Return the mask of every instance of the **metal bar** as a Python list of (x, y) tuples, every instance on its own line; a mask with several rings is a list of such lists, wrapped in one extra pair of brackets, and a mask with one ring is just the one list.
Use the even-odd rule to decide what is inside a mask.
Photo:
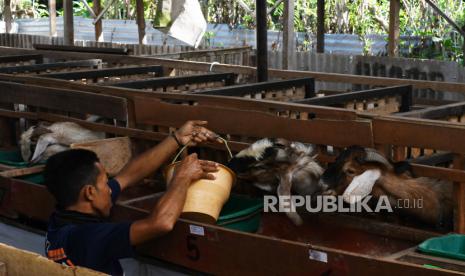
[[(228, 96), (235, 96), (240, 97), (252, 93), (260, 93), (270, 91), (274, 91), (282, 89), (286, 89), (294, 87), (300, 87), (304, 86), (306, 90), (306, 95), (308, 92), (308, 96), (314, 97), (314, 88), (312, 89), (313, 84), (314, 86), (314, 80), (310, 78), (302, 78), (300, 79), (296, 79), (277, 81), (271, 81), (259, 83), (255, 83), (240, 85), (234, 85), (234, 86), (208, 90), (205, 91), (193, 92), (193, 94), (215, 95)], [(310, 92), (313, 91), (313, 93)]]
[(94, 53), (113, 54), (128, 55), (130, 51), (129, 49), (125, 47), (121, 48), (103, 48), (93, 47), (73, 46), (59, 45), (39, 44), (33, 44), (33, 47), (37, 50), (44, 50), (67, 51), (75, 52), (90, 53)]
[(267, 17), (266, 0), (256, 0), (256, 16), (257, 26), (256, 31), (257, 39), (257, 82), (263, 82), (268, 80), (268, 61), (267, 38)]
[(117, 76), (132, 75), (148, 73), (153, 72), (159, 76), (163, 75), (163, 68), (160, 66), (147, 66), (145, 67), (130, 67), (107, 69), (95, 70), (81, 71), (77, 71), (61, 73), (56, 73), (42, 74), (41, 77), (52, 78), (65, 79), (69, 80), (82, 79), (84, 78), (89, 79), (96, 78)]
[(52, 63), (40, 64), (20, 66), (4, 67), (0, 67), (0, 73), (6, 73), (10, 74), (12, 73), (37, 72), (44, 71), (50, 69), (63, 69), (75, 67), (87, 67), (91, 68), (100, 66), (102, 64), (102, 60), (98, 59), (92, 59), (90, 60), (81, 60), (71, 61)]
[(140, 89), (147, 88), (155, 88), (167, 86), (180, 85), (189, 84), (210, 82), (215, 81), (224, 81), (225, 86), (234, 84), (234, 79), (236, 78), (236, 74), (230, 73), (221, 73), (217, 74), (194, 75), (190, 76), (170, 77), (163, 77), (145, 80), (130, 81), (124, 82), (120, 82), (112, 84), (107, 84), (103, 83), (102, 85), (107, 85), (121, 87)]
[(0, 56), (0, 63), (20, 62), (21, 61), (29, 61), (33, 60), (37, 63), (42, 63), (43, 61), (43, 55), (39, 54), (30, 54), (28, 55), (12, 55)]
[[(388, 96), (393, 96), (398, 95), (402, 96), (402, 99), (408, 99), (412, 94), (412, 86), (395, 86), (397, 87), (392, 87), (375, 89), (369, 90), (352, 92), (335, 95), (299, 100), (292, 102), (304, 104), (319, 105), (327, 105), (329, 106), (342, 104), (348, 101), (355, 100), (361, 100), (373, 98), (378, 98)], [(408, 106), (400, 105), (404, 108), (409, 108)], [(411, 102), (409, 100), (407, 104)]]

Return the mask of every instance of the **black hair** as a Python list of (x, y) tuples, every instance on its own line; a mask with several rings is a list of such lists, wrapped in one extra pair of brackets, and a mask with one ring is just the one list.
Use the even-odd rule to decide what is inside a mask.
[(74, 149), (58, 153), (50, 157), (46, 164), (44, 172), (44, 179), (47, 187), (56, 200), (58, 209), (65, 209), (77, 202), (81, 189), (86, 185), (94, 185), (99, 174), (99, 170), (95, 163), (100, 161), (97, 156), (93, 151), (81, 149)]

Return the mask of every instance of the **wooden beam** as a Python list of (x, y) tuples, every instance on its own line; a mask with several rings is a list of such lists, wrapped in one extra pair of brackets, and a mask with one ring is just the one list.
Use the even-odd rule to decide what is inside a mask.
[(392, 57), (394, 57), (398, 56), (399, 46), (400, 31), (399, 27), (400, 23), (399, 22), (400, 4), (400, 0), (390, 0), (390, 13), (389, 28), (388, 51), (388, 55)]
[(71, 0), (63, 0), (64, 20), (64, 41), (65, 45), (74, 45), (74, 32), (73, 11), (73, 1)]
[(48, 0), (49, 10), (49, 22), (50, 26), (49, 27), (49, 36), (51, 37), (55, 37), (57, 36), (56, 21), (56, 0)]
[(317, 53), (324, 53), (324, 47), (325, 49), (324, 42), (324, 38), (325, 30), (324, 26), (325, 16), (325, 0), (318, 0), (317, 3)]
[[(454, 193), (455, 199), (454, 197), (455, 207), (454, 228), (455, 232), (461, 234), (465, 234), (465, 180), (460, 182), (456, 182), (454, 186)], [(459, 170), (464, 170), (465, 166), (465, 159), (463, 155), (457, 155), (454, 159), (453, 164), (453, 168)]]
[(284, 25), (283, 36), (283, 69), (296, 69), (293, 59), (292, 60), (292, 55), (295, 51), (294, 24), (294, 0), (285, 0), (284, 5), (284, 20), (283, 27)]
[(20, 168), (6, 171), (0, 172), (0, 176), (3, 177), (11, 178), (16, 177), (32, 174), (38, 173), (43, 171), (45, 166), (43, 165), (38, 165), (40, 166), (36, 166), (27, 168)]
[(139, 43), (140, 45), (144, 44), (145, 38), (145, 30), (146, 24), (145, 26), (144, 8), (144, 4), (143, 0), (136, 0), (136, 14), (137, 12), (136, 18), (137, 16), (138, 33)]
[(256, 18), (257, 26), (256, 31), (257, 39), (257, 81), (259, 82), (268, 81), (268, 64), (267, 29), (267, 11), (266, 7), (267, 1), (265, 0), (256, 0)]
[[(95, 40), (98, 42), (102, 42), (104, 41), (102, 22), (101, 20), (100, 20), (95, 23)], [(94, 12), (96, 15), (101, 13), (102, 10), (101, 5), (101, 0), (93, 0), (93, 8)]]
[(11, 0), (5, 0), (4, 3), (4, 13), (5, 29), (6, 33), (10, 33), (11, 32), (12, 24), (11, 4)]

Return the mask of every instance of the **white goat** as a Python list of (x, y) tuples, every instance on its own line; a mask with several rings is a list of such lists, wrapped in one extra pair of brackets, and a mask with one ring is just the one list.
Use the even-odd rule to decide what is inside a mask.
[[(31, 127), (21, 135), (20, 143), (21, 153), (24, 160), (33, 163), (44, 161), (54, 154), (69, 149), (70, 144), (106, 138), (103, 132), (95, 132), (82, 127), (76, 123), (70, 122), (58, 122), (48, 126), (40, 124), (39, 126), (33, 126)], [(35, 145), (35, 149), (32, 155), (32, 149)]]

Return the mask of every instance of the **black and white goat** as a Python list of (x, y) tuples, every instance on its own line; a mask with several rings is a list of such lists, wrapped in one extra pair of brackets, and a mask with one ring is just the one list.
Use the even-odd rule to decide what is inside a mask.
[(51, 156), (59, 152), (69, 149), (70, 144), (106, 138), (105, 134), (100, 132), (95, 132), (82, 127), (76, 123), (70, 122), (58, 122), (50, 125), (39, 124), (38, 126), (32, 126), (22, 134), (19, 142), (23, 159), (32, 163), (42, 162), (46, 160)]
[[(448, 225), (451, 220), (453, 210), (452, 191), (452, 183), (448, 181), (438, 179), (423, 177), (413, 177), (410, 171), (410, 167), (408, 163), (402, 162), (402, 166), (390, 163), (385, 157), (375, 150), (353, 146), (345, 150), (339, 155), (334, 163), (329, 164), (320, 180), (320, 184), (327, 186), (338, 195), (343, 195), (344, 200), (350, 203), (354, 201), (349, 194), (353, 192), (358, 193), (370, 194), (374, 197), (387, 196), (391, 206), (405, 214), (416, 218), (431, 225), (441, 226)], [(410, 202), (410, 208), (402, 208), (406, 206), (397, 206), (401, 203), (406, 201)], [(411, 204), (421, 199), (423, 203), (422, 206)], [(364, 189), (367, 191), (359, 191)]]
[[(235, 171), (239, 179), (248, 182), (261, 189), (270, 192), (275, 192), (280, 196), (291, 196), (291, 190), (301, 195), (313, 195), (325, 189), (319, 185), (319, 179), (323, 172), (322, 168), (314, 159), (316, 154), (315, 147), (311, 145), (307, 145), (297, 142), (291, 142), (284, 139), (262, 139), (254, 143), (249, 147), (238, 153), (230, 162), (228, 166)], [(296, 225), (302, 224), (302, 218), (295, 212), (288, 212), (287, 215)]]

